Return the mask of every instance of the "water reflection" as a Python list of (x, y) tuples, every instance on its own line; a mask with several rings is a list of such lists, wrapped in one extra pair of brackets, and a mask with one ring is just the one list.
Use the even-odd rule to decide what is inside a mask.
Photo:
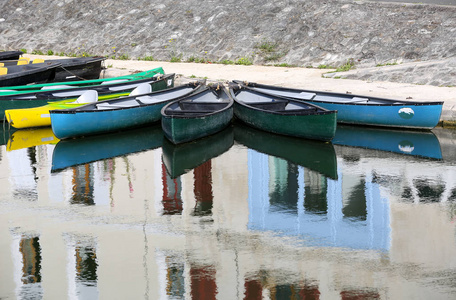
[(166, 169), (172, 178), (175, 178), (186, 173), (207, 161), (222, 154), (230, 149), (233, 144), (234, 136), (234, 131), (232, 126), (230, 126), (220, 132), (202, 139), (199, 139), (195, 141), (177, 145), (173, 144), (166, 139), (163, 142), (163, 162), (166, 167)]
[(162, 145), (163, 137), (163, 133), (159, 124), (154, 126), (146, 127), (113, 133), (86, 137), (77, 139), (70, 139), (59, 141), (54, 150), (52, 158), (52, 171), (58, 171), (73, 166), (92, 162), (100, 160), (129, 154), (147, 150), (154, 149)]
[[(1, 146), (0, 179), (4, 193), (0, 194), (0, 279), (0, 298), (89, 299), (140, 299), (387, 299), (452, 298), (456, 293), (452, 283), (456, 277), (456, 241), (455, 232), (456, 172), (455, 163), (442, 154), (435, 134), (406, 132), (382, 133), (342, 127), (336, 144), (315, 142), (277, 136), (236, 124), (220, 134), (192, 143), (176, 146), (166, 143), (159, 126), (110, 135), (63, 141), (56, 144), (39, 144), (7, 151), (7, 143)], [(403, 136), (415, 146), (401, 147), (412, 151), (400, 152)], [(453, 149), (451, 143), (445, 142), (446, 149)], [(372, 146), (372, 136), (379, 146)]]
[(406, 131), (381, 128), (343, 125), (338, 125), (335, 136), (332, 142), (333, 144), (347, 146), (392, 152), (407, 155), (437, 159), (442, 159), (442, 154), (440, 144), (436, 136), (430, 131)]

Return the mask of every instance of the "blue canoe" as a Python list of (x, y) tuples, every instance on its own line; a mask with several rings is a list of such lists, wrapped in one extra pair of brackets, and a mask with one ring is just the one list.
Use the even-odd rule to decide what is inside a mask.
[(393, 127), (416, 129), (432, 129), (438, 124), (442, 112), (443, 102), (420, 102), (388, 99), (350, 94), (336, 93), (309, 90), (288, 88), (236, 80), (233, 82), (242, 86), (247, 86), (256, 91), (297, 99), (320, 106), (329, 110), (337, 110), (337, 122), (342, 123), (360, 125), (380, 126)]
[(51, 124), (54, 134), (60, 139), (72, 138), (124, 130), (130, 128), (139, 127), (148, 124), (161, 121), (161, 110), (167, 103), (189, 95), (202, 86), (203, 82), (193, 82), (183, 85), (168, 89), (150, 93), (96, 102), (71, 109), (55, 110), (50, 111)]

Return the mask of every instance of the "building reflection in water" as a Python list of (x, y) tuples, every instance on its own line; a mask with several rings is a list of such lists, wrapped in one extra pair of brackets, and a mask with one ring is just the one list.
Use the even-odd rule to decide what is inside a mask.
[(175, 178), (171, 178), (167, 171), (164, 164), (162, 162), (161, 175), (162, 173), (163, 193), (162, 201), (163, 205), (163, 215), (178, 215), (182, 214), (183, 207), (182, 198), (182, 183), (180, 177)]
[(65, 235), (65, 239), (67, 244), (67, 269), (69, 289), (69, 297), (75, 299), (98, 299), (97, 274), (98, 262), (96, 252), (96, 242), (91, 238), (84, 237), (80, 239), (77, 237), (70, 235)]
[(41, 299), (43, 295), (43, 291), (41, 283), (41, 249), (39, 237), (35, 236), (14, 235), (13, 240), (13, 258), (15, 274), (16, 290), (16, 299)]
[(207, 161), (193, 170), (194, 178), (194, 193), (196, 201), (195, 207), (193, 211), (192, 215), (197, 216), (211, 216), (212, 214), (213, 201), (212, 180), (212, 169), (211, 160)]
[(373, 249), (385, 251), (389, 249), (390, 239), (389, 201), (381, 197), (379, 185), (374, 182), (369, 174), (345, 172), (338, 175), (338, 180), (330, 179), (319, 173), (291, 163), (283, 159), (270, 156), (248, 149), (249, 193), (249, 228), (253, 230), (272, 231), (286, 235), (298, 235), (310, 245), (323, 246), (344, 247), (358, 249)]
[(94, 198), (94, 183), (93, 164), (78, 165), (80, 166), (71, 167), (72, 173), (72, 182), (73, 192), (71, 196), (70, 203), (72, 204), (95, 205)]

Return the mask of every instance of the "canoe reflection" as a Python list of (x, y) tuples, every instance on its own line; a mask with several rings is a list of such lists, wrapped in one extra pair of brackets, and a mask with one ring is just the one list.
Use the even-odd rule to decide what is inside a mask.
[(44, 127), (42, 128), (37, 128), (17, 130), (12, 133), (9, 138), (7, 142), (7, 151), (11, 151), (20, 149), (33, 147), (41, 145), (52, 144), (56, 144), (60, 139), (56, 138), (50, 127)]
[(334, 139), (332, 141), (333, 144), (347, 146), (364, 148), (392, 152), (401, 154), (442, 160), (442, 154), (439, 141), (435, 135), (430, 131), (407, 131), (370, 127), (366, 127), (343, 125), (338, 125)]
[(255, 129), (237, 121), (235, 128), (235, 140), (249, 148), (267, 154), (285, 159), (295, 164), (308, 168), (333, 179), (337, 179), (337, 162), (335, 150), (332, 144), (318, 141), (297, 138), (274, 134)]
[(167, 171), (171, 178), (175, 178), (186, 173), (207, 161), (220, 155), (229, 150), (233, 144), (234, 138), (233, 126), (230, 126), (218, 133), (195, 141), (183, 144), (175, 145), (165, 139), (162, 146), (163, 154), (162, 159)]
[(163, 133), (160, 125), (156, 125), (119, 132), (76, 139), (60, 140), (54, 148), (52, 159), (52, 172), (62, 170), (69, 167), (128, 154), (157, 148), (161, 146), (163, 141)]

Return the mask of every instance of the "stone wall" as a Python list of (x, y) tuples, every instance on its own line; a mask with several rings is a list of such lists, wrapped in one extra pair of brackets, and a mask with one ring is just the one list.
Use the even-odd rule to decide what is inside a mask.
[(106, 0), (102, 1), (90, 0), (3, 0), (0, 4), (0, 49), (7, 50), (18, 49), (39, 50), (46, 54), (49, 49), (55, 53), (103, 55), (135, 59), (147, 56), (166, 61), (179, 57), (184, 61), (193, 58), (215, 61), (228, 60), (233, 61), (248, 60), (258, 64), (283, 64), (318, 67), (322, 65), (339, 66), (351, 61), (361, 68), (380, 64), (447, 59), (456, 56), (456, 7), (419, 4), (387, 3), (338, 0), (280, 0), (259, 2), (255, 0), (201, 0), (171, 1), (141, 0), (122, 1)]

